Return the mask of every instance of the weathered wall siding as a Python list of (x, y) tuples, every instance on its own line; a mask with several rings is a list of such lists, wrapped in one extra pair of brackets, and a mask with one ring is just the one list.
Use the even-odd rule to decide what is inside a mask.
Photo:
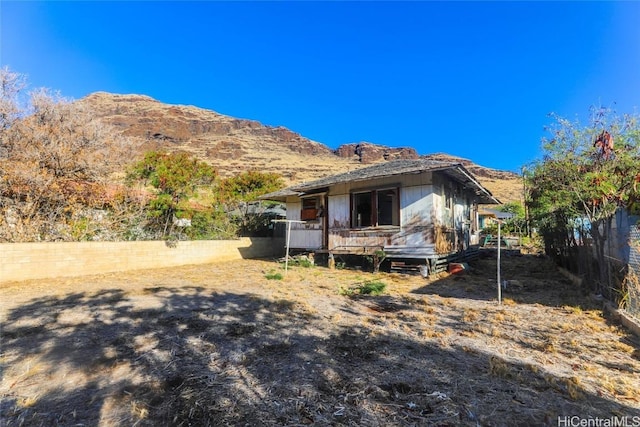
[(433, 243), (433, 219), (436, 215), (434, 210), (433, 201), (433, 189), (431, 185), (424, 185), (422, 186), (402, 188), (400, 198), (402, 211), (401, 220), (402, 231), (392, 238), (392, 244), (419, 247)]
[(434, 190), (432, 194), (431, 200), (432, 204), (432, 210), (434, 214), (432, 220), (432, 224), (435, 220), (435, 224), (443, 224), (445, 220), (444, 215), (444, 206), (445, 200), (443, 196), (441, 186), (434, 186)]
[(447, 211), (447, 197), (453, 197), (452, 193), (451, 182), (441, 175), (434, 175), (433, 192), (433, 199), (434, 211), (436, 214), (436, 224), (450, 227), (454, 227), (454, 211)]
[(171, 246), (162, 241), (110, 242), (59, 242), (37, 243), (12, 243), (0, 244), (0, 255), (2, 259), (0, 266), (0, 282), (70, 276), (76, 276), (142, 269), (171, 267), (175, 266), (237, 260), (244, 258), (258, 258), (274, 256), (281, 256), (284, 252), (284, 239), (262, 238), (242, 238), (238, 240), (203, 241), (179, 241)]
[(302, 204), (299, 198), (294, 201), (287, 200), (286, 207), (286, 218), (290, 220), (300, 220), (301, 216)]
[(330, 231), (329, 236), (329, 250), (339, 249), (338, 250), (348, 249), (356, 251), (360, 249), (368, 249), (371, 251), (389, 245), (397, 231), (388, 231), (367, 229), (367, 231), (362, 231), (356, 230), (340, 232), (334, 232)]
[(468, 210), (462, 205), (457, 202), (454, 206), (454, 228), (460, 233), (460, 237), (463, 241), (461, 245), (461, 242), (457, 242), (461, 249), (468, 247), (469, 242), (469, 238), (468, 234), (469, 228), (465, 221), (467, 221), (469, 217), (468, 214)]
[(373, 229), (366, 229), (366, 231), (354, 230), (329, 230), (329, 249), (343, 249), (351, 247), (396, 246), (422, 247), (434, 244), (434, 227), (430, 225), (416, 226), (399, 228), (398, 227)]
[(350, 199), (349, 194), (341, 194), (337, 195), (329, 196), (329, 210), (328, 223), (330, 229), (345, 229), (350, 228)]
[(423, 225), (418, 225), (402, 227), (402, 230), (391, 237), (390, 245), (417, 247), (421, 247), (434, 244), (434, 227), (431, 223)]
[(466, 222), (468, 219), (468, 212), (463, 205), (457, 204), (454, 207), (454, 227), (456, 231), (454, 243), (455, 250), (463, 250), (468, 248), (470, 242), (469, 227)]
[(410, 225), (416, 223), (416, 221), (426, 221), (431, 222), (433, 214), (432, 189), (430, 185), (421, 186), (403, 187), (400, 192), (400, 204), (402, 212), (401, 217), (401, 226)]
[(322, 229), (308, 227), (310, 228), (300, 228), (298, 224), (292, 224), (290, 239), (290, 248), (301, 249), (318, 249), (322, 248)]
[(460, 197), (456, 200), (456, 204), (454, 206), (454, 219), (456, 228), (461, 228), (465, 222), (469, 221), (470, 217), (470, 210), (466, 200), (466, 198)]
[[(322, 247), (322, 221), (318, 220), (316, 221), (308, 221), (303, 224), (301, 223), (291, 223), (291, 229), (290, 240), (289, 244), (291, 248), (304, 249), (317, 249)], [(300, 199), (287, 199), (287, 219), (300, 221), (302, 205)]]
[(460, 205), (456, 203), (453, 208), (453, 214), (454, 228), (458, 229), (462, 227), (463, 219), (463, 207)]

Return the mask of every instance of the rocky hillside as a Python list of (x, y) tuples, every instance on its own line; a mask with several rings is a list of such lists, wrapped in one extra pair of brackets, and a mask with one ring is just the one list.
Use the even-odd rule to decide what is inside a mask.
[(406, 147), (402, 148), (395, 148), (378, 145), (366, 142), (343, 144), (335, 150), (335, 154), (340, 157), (354, 160), (362, 164), (368, 164), (391, 160), (402, 159), (416, 159), (420, 157), (415, 149)]
[(443, 153), (438, 153), (422, 156), (436, 160), (453, 161), (461, 163), (488, 189), (502, 202), (517, 201), (523, 202), (523, 188), (522, 177), (512, 172), (493, 169), (481, 166), (474, 163), (470, 160)]
[(144, 150), (154, 149), (179, 150), (190, 152), (214, 165), (222, 176), (226, 176), (252, 168), (263, 171), (280, 173), (289, 183), (313, 179), (360, 166), (352, 160), (339, 158), (325, 145), (310, 140), (283, 127), (267, 127), (255, 121), (235, 118), (197, 107), (165, 104), (146, 96), (136, 95), (115, 95), (101, 92), (90, 95), (81, 101), (89, 106), (102, 119), (119, 129), (126, 135), (142, 141)]
[[(214, 165), (222, 176), (227, 176), (250, 169), (282, 174), (288, 184), (307, 181), (361, 167), (368, 164), (395, 159), (411, 159), (420, 157), (414, 148), (392, 148), (365, 142), (345, 144), (335, 150), (304, 137), (286, 128), (266, 126), (256, 121), (236, 118), (193, 106), (167, 105), (144, 95), (121, 95), (99, 92), (90, 95), (80, 101), (106, 122), (121, 130), (126, 135), (141, 141), (143, 150), (157, 149), (186, 151), (192, 153)], [(517, 176), (511, 173), (485, 168), (467, 160), (443, 154), (434, 154), (426, 157), (437, 159), (461, 161), (495, 195), (502, 201), (518, 200), (521, 193), (521, 184)]]

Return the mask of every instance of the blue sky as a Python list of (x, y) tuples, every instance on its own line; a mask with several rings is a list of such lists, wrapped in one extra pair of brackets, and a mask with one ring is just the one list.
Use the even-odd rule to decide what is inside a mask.
[(16, 2), (3, 0), (0, 4), (0, 65), (27, 75), (31, 86), (58, 90), (65, 96), (77, 99), (96, 91), (144, 94), (167, 103), (193, 105), (237, 117), (257, 120), (267, 125), (283, 126), (332, 148), (344, 143), (365, 141), (397, 147), (411, 146), (421, 154), (443, 152), (468, 158), (484, 166), (514, 171), (540, 156), (540, 142), (551, 111), (569, 118), (587, 118), (590, 105), (612, 107), (619, 113), (640, 113), (640, 2), (148, 2)]

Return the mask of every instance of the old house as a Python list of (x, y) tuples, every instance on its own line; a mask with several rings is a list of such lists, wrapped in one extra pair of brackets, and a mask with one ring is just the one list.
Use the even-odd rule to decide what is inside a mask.
[(290, 248), (333, 254), (348, 254), (365, 255), (383, 251), (388, 257), (426, 259), (467, 249), (470, 245), (479, 243), (478, 204), (499, 204), (498, 200), (474, 178), (461, 163), (417, 159), (391, 161), (297, 185), (263, 196), (262, 199), (286, 202), (287, 219), (297, 221), (291, 224)]

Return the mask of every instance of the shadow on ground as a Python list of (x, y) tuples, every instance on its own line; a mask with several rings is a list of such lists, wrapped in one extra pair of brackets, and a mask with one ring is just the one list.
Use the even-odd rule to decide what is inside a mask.
[[(271, 300), (250, 294), (216, 293), (197, 287), (155, 287), (146, 288), (141, 294), (129, 295), (117, 289), (91, 294), (79, 292), (60, 298), (38, 298), (10, 312), (3, 328), (3, 360), (5, 379), (0, 415), (6, 425), (135, 425), (139, 426), (298, 425), (557, 425), (557, 416), (611, 416), (616, 414), (637, 415), (639, 410), (585, 392), (575, 381), (460, 345), (442, 346), (415, 341), (395, 332), (380, 332), (357, 322), (350, 326), (329, 323), (319, 314), (295, 301)], [(17, 372), (12, 367), (29, 360), (30, 369)]]
[[(553, 307), (568, 305), (579, 307), (584, 310), (601, 308), (599, 304), (589, 299), (584, 290), (560, 274), (557, 268), (551, 260), (539, 255), (525, 254), (513, 254), (501, 257), (501, 282), (506, 281), (506, 286), (501, 289), (501, 297), (518, 303), (535, 304), (540, 304)], [(483, 257), (469, 264), (470, 268), (459, 274), (450, 275), (443, 279), (435, 281), (413, 291), (417, 294), (425, 294), (438, 295), (443, 297), (464, 298), (485, 301), (497, 301), (498, 297), (497, 272), (497, 258), (495, 252), (485, 252)]]

